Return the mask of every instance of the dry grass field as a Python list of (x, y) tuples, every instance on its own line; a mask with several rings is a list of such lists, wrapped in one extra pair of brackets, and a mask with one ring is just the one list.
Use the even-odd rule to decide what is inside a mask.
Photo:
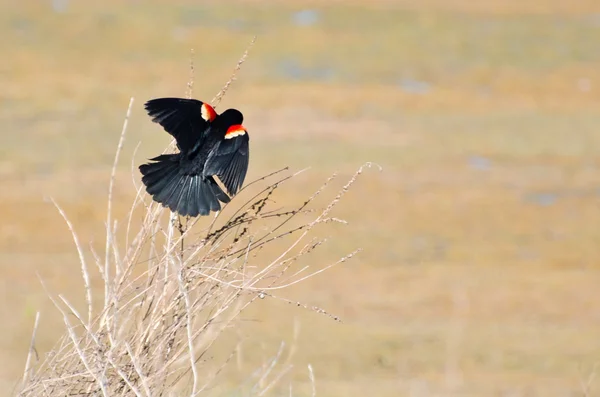
[(169, 137), (145, 115), (142, 104), (152, 97), (185, 95), (190, 73), (190, 49), (194, 48), (194, 97), (208, 101), (219, 91), (254, 35), (258, 40), (218, 110), (233, 107), (243, 110), (252, 141), (248, 181), (288, 165), (293, 170), (311, 167), (274, 198), (282, 206), (305, 199), (336, 171), (331, 195), (364, 163), (372, 160), (384, 169), (366, 171), (333, 214), (350, 222), (347, 226), (327, 225), (319, 232), (330, 240), (310, 256), (315, 265), (328, 264), (358, 247), (364, 250), (359, 256), (278, 294), (284, 298), (322, 308), (342, 319), (341, 324), (313, 311), (272, 299), (261, 300), (242, 316), (236, 330), (239, 340), (221, 340), (223, 352), (242, 340), (241, 352), (210, 395), (234, 396), (236, 386), (277, 351), (282, 340), (293, 352), (294, 371), (283, 379), (279, 395), (288, 395), (290, 382), (299, 395), (311, 395), (307, 364), (313, 365), (318, 396), (591, 396), (600, 394), (600, 385), (594, 381), (600, 357), (600, 7), (596, 0), (478, 1), (453, 0), (348, 2), (168, 1), (4, 1), (0, 2), (0, 220), (0, 394), (10, 395), (23, 370), (36, 311), (42, 312), (36, 349), (43, 355), (62, 333), (62, 321), (40, 284), (38, 273), (51, 290), (81, 304), (84, 296), (77, 256), (68, 228), (46, 197), (54, 197), (72, 220), (82, 242), (103, 248), (106, 195), (114, 154), (129, 99), (136, 98), (116, 180), (115, 218), (124, 220), (135, 194), (130, 170), (168, 145)]

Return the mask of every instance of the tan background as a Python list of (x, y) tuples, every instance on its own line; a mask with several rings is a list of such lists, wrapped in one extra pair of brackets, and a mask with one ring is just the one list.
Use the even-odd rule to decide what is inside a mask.
[[(280, 340), (295, 346), (293, 374), (283, 379), (283, 391), (291, 381), (302, 396), (308, 391), (307, 363), (314, 366), (319, 396), (566, 396), (598, 393), (600, 386), (588, 381), (600, 359), (600, 112), (600, 7), (596, 1), (483, 1), (259, 2), (176, 1), (44, 1), (2, 2), (0, 6), (0, 291), (0, 389), (8, 395), (22, 371), (35, 312), (42, 311), (38, 349), (46, 352), (61, 331), (60, 320), (37, 279), (37, 271), (54, 292), (62, 292), (75, 302), (83, 299), (77, 257), (68, 230), (45, 196), (53, 196), (71, 217), (83, 241), (102, 245), (108, 178), (129, 96), (136, 100), (118, 174), (116, 213), (122, 220), (133, 199), (130, 165), (136, 145), (142, 143), (133, 161), (137, 165), (166, 146), (170, 139), (143, 113), (142, 102), (156, 96), (184, 96), (189, 74), (189, 50), (195, 49), (195, 97), (209, 101), (221, 87), (254, 33), (259, 39), (220, 108), (237, 107), (244, 112), (252, 143), (250, 180), (287, 165), (295, 169), (312, 167), (277, 199), (283, 204), (307, 197), (334, 170), (346, 178), (365, 161), (378, 162), (385, 171), (366, 173), (335, 213), (351, 223), (322, 231), (331, 241), (311, 258), (324, 264), (360, 246), (365, 250), (359, 257), (280, 294), (288, 299), (322, 307), (343, 319), (342, 325), (311, 311), (266, 299), (245, 314), (238, 333), (246, 340), (243, 359), (222, 375), (221, 385), (235, 385), (277, 351)], [(236, 395), (225, 387), (213, 395)]]

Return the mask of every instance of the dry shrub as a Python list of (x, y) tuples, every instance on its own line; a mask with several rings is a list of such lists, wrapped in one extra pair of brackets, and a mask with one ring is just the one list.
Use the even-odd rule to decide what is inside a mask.
[[(224, 330), (250, 305), (258, 299), (275, 296), (273, 292), (298, 283), (352, 257), (356, 251), (327, 266), (294, 266), (300, 258), (308, 254), (324, 241), (310, 235), (316, 226), (326, 223), (343, 221), (330, 216), (332, 210), (367, 165), (361, 167), (337, 195), (318, 211), (310, 208), (317, 195), (323, 192), (333, 176), (316, 192), (293, 208), (271, 209), (273, 197), (281, 186), (292, 181), (296, 174), (284, 175), (288, 169), (278, 171), (250, 183), (244, 188), (261, 183), (266, 186), (244, 204), (237, 204), (239, 197), (227, 206), (240, 205), (239, 209), (225, 220), (222, 212), (212, 219), (208, 217), (184, 221), (149, 199), (134, 172), (137, 194), (126, 222), (124, 251), (117, 244), (116, 223), (112, 218), (113, 182), (133, 100), (129, 106), (117, 152), (109, 186), (105, 252), (103, 258), (90, 249), (96, 269), (104, 282), (104, 297), (100, 310), (94, 311), (95, 298), (90, 285), (90, 269), (83, 247), (65, 213), (54, 203), (70, 229), (78, 251), (86, 294), (87, 313), (80, 313), (63, 295), (49, 296), (62, 315), (66, 332), (53, 349), (39, 363), (34, 363), (36, 324), (19, 396), (127, 396), (200, 395), (209, 390), (217, 376), (235, 354), (235, 350), (219, 365), (207, 365), (205, 359)], [(273, 370), (281, 351), (256, 375), (257, 382), (246, 390), (245, 395), (265, 395), (282, 376)], [(287, 240), (283, 250), (268, 260), (257, 255), (265, 246)], [(131, 240), (133, 215), (142, 213), (143, 221)], [(337, 319), (322, 309), (296, 304)], [(219, 100), (233, 78), (215, 99)], [(310, 365), (310, 378), (314, 381)]]

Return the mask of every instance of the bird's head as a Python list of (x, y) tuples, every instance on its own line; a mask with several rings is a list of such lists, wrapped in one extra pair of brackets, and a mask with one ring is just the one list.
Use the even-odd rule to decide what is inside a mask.
[(219, 117), (226, 132), (224, 138), (229, 139), (246, 134), (247, 134), (246, 128), (242, 125), (243, 119), (242, 113), (235, 109), (227, 109)]

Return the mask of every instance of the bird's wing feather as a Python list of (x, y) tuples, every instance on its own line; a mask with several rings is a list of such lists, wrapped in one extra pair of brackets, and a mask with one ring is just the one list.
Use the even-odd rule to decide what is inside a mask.
[(221, 180), (230, 195), (235, 195), (241, 187), (244, 181), (247, 172), (249, 161), (249, 135), (245, 133), (230, 139), (224, 139), (217, 144), (210, 153), (206, 161), (204, 168), (204, 176), (215, 175)]
[(160, 124), (166, 131), (175, 138), (177, 145), (182, 152), (188, 153), (196, 149), (201, 144), (205, 137), (205, 133), (209, 126), (216, 116), (213, 108), (201, 101), (193, 99), (171, 98), (160, 98), (150, 100), (145, 104), (145, 108), (153, 122)]

